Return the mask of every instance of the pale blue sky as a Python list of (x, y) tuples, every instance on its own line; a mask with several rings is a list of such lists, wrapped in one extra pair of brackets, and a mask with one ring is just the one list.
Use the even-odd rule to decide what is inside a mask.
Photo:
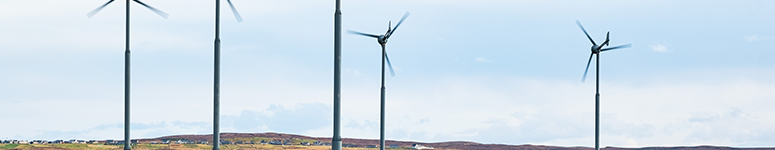
[[(408, 10), (411, 14), (386, 45), (397, 75), (387, 79), (387, 139), (431, 142), (461, 140), (485, 143), (594, 146), (594, 62), (586, 83), (580, 82), (591, 45), (574, 21), (579, 20), (598, 43), (604, 40), (606, 31), (611, 31), (611, 46), (631, 43), (634, 47), (602, 53), (601, 64), (601, 146), (722, 145), (747, 147), (775, 145), (775, 68), (775, 1), (681, 1), (603, 0), (597, 1), (447, 0), (343, 1), (343, 29), (378, 34), (384, 33), (390, 20), (397, 21)], [(123, 99), (124, 2), (113, 3), (92, 18), (85, 15), (107, 0), (41, 1), (0, 0), (0, 90), (0, 121), (0, 138), (35, 139), (122, 139)], [(244, 21), (238, 24), (226, 5), (222, 9), (222, 132), (279, 132), (324, 137), (332, 136), (333, 1), (305, 0), (233, 0)], [(170, 18), (165, 19), (136, 4), (132, 4), (132, 105), (133, 139), (175, 134), (207, 134), (212, 132), (212, 62), (214, 2), (209, 0), (143, 0), (148, 4), (168, 13)], [(379, 139), (379, 46), (374, 39), (350, 34), (343, 34), (343, 137)]]

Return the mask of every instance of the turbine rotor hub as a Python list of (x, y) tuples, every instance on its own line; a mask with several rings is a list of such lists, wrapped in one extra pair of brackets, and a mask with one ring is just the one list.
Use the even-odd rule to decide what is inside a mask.
[(378, 43), (382, 44), (386, 44), (388, 40), (387, 40), (386, 36), (382, 35), (384, 36), (379, 36), (381, 37), (377, 38)]
[(600, 48), (603, 46), (593, 45), (591, 48), (591, 52), (597, 54), (600, 52)]

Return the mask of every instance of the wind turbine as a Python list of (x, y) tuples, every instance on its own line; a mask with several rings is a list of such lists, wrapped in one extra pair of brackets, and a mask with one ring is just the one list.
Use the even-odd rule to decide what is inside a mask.
[[(129, 134), (130, 126), (130, 49), (129, 45), (130, 33), (129, 35), (130, 26), (129, 28), (130, 22), (130, 0), (126, 0), (126, 17), (125, 50), (125, 83), (124, 91), (125, 104), (124, 139), (124, 149), (127, 150), (131, 149), (130, 144), (131, 143)], [(144, 3), (137, 0), (132, 0), (135, 2), (153, 11), (166, 19), (169, 15)], [(90, 18), (115, 0), (110, 0), (101, 6), (90, 12), (86, 14)]]
[(631, 44), (627, 44), (613, 47), (602, 48), (609, 45), (609, 31), (606, 35), (606, 39), (601, 45), (597, 45), (591, 37), (586, 31), (577, 19), (576, 23), (582, 30), (586, 35), (590, 41), (593, 45), (591, 48), (591, 54), (583, 77), (581, 82), (584, 82), (586, 77), (589, 66), (591, 62), (592, 56), (596, 54), (598, 55), (596, 65), (596, 93), (595, 97), (596, 101), (596, 109), (595, 113), (596, 117), (595, 124), (595, 150), (599, 150), (599, 109), (600, 111), (599, 105), (600, 101), (599, 86), (599, 72), (600, 56), (600, 52), (623, 48), (631, 47)]
[(334, 112), (333, 117), (334, 121), (333, 126), (332, 150), (342, 150), (342, 142), (340, 134), (340, 120), (341, 112), (340, 114), (341, 106), (341, 92), (340, 88), (341, 78), (341, 17), (342, 15), (340, 6), (341, 6), (340, 0), (336, 0), (336, 5), (335, 9), (334, 22), (335, 26), (334, 31), (334, 88), (333, 94), (334, 96)]
[(382, 53), (381, 86), (381, 105), (380, 126), (380, 150), (384, 150), (385, 148), (385, 89), (384, 83), (385, 75), (385, 63), (386, 61), (390, 69), (391, 76), (395, 76), (394, 72), (387, 55), (385, 48), (386, 43), (387, 43), (389, 38), (393, 33), (400, 25), (409, 15), (411, 13), (406, 12), (402, 19), (398, 22), (396, 26), (391, 29), (391, 24), (389, 21), (388, 31), (383, 35), (377, 35), (364, 33), (353, 31), (348, 31), (348, 33), (361, 35), (369, 37), (376, 38), (382, 49)]
[[(219, 91), (220, 83), (219, 85), (220, 73), (220, 40), (219, 36), (220, 32), (220, 0), (215, 0), (216, 5), (215, 10), (215, 30), (214, 53), (214, 98), (214, 114), (213, 137), (213, 150), (219, 150), (220, 141), (219, 132)], [(238, 22), (242, 22), (242, 19), (234, 6), (230, 0), (227, 1), (234, 15)]]

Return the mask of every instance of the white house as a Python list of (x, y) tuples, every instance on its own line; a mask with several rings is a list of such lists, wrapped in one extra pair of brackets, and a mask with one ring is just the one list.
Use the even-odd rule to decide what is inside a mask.
[(416, 149), (435, 149), (433, 148), (434, 147), (424, 146), (420, 144), (413, 144), (412, 147), (409, 148)]

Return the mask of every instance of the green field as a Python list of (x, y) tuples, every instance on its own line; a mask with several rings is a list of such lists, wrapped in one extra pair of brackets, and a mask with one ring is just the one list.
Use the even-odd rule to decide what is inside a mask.
[(17, 144), (0, 144), (0, 149), (10, 149), (15, 148), (19, 145)]
[(56, 149), (54, 148), (77, 149), (100, 150), (114, 149), (118, 149), (120, 147), (111, 145), (93, 144), (0, 144), (0, 149), (22, 149), (43, 148), (49, 148)]

